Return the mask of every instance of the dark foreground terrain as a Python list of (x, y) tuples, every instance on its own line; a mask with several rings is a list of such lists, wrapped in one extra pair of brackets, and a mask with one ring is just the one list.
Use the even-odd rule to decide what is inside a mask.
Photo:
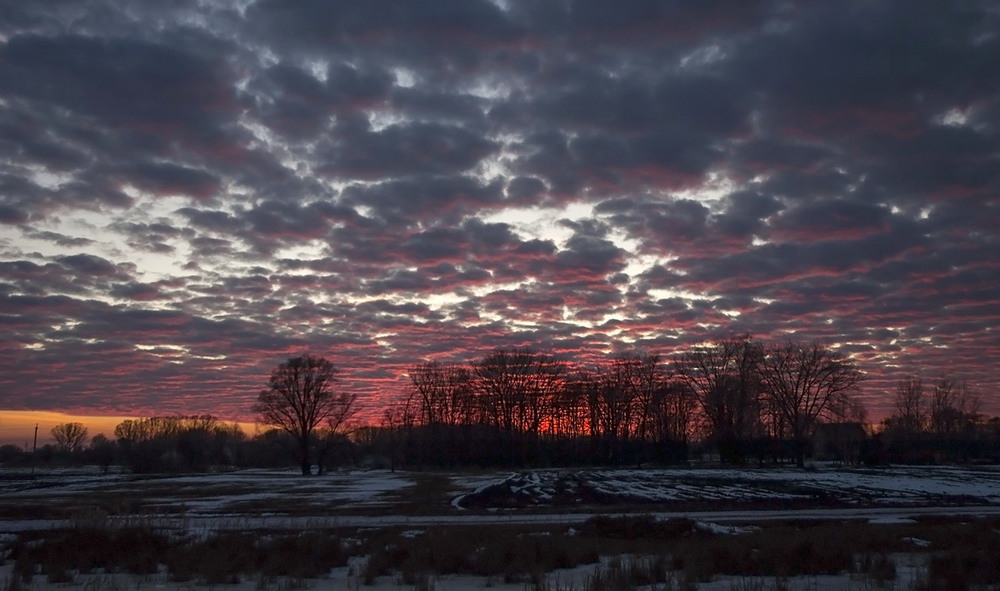
[(1000, 471), (937, 467), (876, 470), (551, 470), (508, 473), (350, 472), (306, 478), (287, 472), (254, 471), (212, 475), (141, 477), (78, 472), (40, 474), (6, 473), (0, 479), (0, 543), (3, 549), (0, 589), (117, 589), (206, 587), (240, 589), (333, 588), (505, 589), (939, 589), (1000, 588)]

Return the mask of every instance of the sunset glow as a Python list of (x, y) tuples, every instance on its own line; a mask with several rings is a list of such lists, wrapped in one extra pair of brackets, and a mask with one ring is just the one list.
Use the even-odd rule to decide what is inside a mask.
[[(14, 445), (30, 450), (34, 444), (35, 427), (38, 427), (38, 446), (55, 443), (51, 433), (52, 428), (62, 423), (77, 422), (83, 424), (87, 429), (89, 438), (101, 433), (110, 439), (114, 439), (115, 427), (123, 421), (138, 417), (113, 416), (76, 415), (50, 411), (19, 411), (1, 410), (0, 415), (0, 445)], [(255, 435), (266, 428), (255, 423), (243, 422), (239, 424), (242, 431), (249, 436)]]
[(51, 433), (52, 428), (59, 424), (71, 422), (79, 422), (87, 427), (89, 436), (101, 434), (113, 439), (115, 426), (124, 420), (131, 417), (71, 415), (64, 413), (48, 411), (0, 411), (0, 445), (11, 444), (30, 450), (33, 446), (36, 424), (38, 428), (38, 446), (54, 443)]

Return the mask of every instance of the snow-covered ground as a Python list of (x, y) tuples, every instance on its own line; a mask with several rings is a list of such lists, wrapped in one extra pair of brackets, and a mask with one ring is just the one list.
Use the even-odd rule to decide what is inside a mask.
[[(992, 467), (974, 468), (946, 466), (901, 467), (868, 469), (842, 469), (834, 468), (807, 470), (771, 468), (767, 469), (703, 469), (699, 468), (632, 470), (541, 470), (507, 474), (493, 482), (479, 481), (476, 489), (453, 503), (458, 506), (467, 506), (477, 497), (508, 498), (508, 504), (531, 506), (552, 504), (554, 499), (571, 504), (576, 498), (585, 501), (595, 495), (607, 502), (663, 503), (721, 501), (804, 501), (820, 499), (841, 505), (918, 504), (968, 502), (988, 504), (1000, 503), (1000, 470)], [(488, 498), (477, 505), (489, 504)]]
[(0, 473), (0, 532), (16, 532), (90, 520), (126, 522), (138, 518), (167, 527), (206, 530), (265, 527), (292, 528), (352, 526), (422, 525), (452, 523), (574, 523), (594, 514), (639, 511), (666, 517), (701, 515), (720, 521), (826, 517), (895, 520), (931, 513), (993, 514), (1000, 511), (1000, 469), (981, 467), (922, 466), (869, 469), (732, 469), (710, 468), (627, 470), (557, 470), (456, 472), (435, 475), (447, 479), (438, 502), (416, 515), (407, 500), (407, 489), (428, 473), (376, 471), (342, 471), (307, 478), (291, 471), (249, 470), (218, 474), (142, 477), (119, 474), (103, 475), (93, 471), (66, 471), (31, 475)]
[(383, 502), (386, 494), (404, 489), (413, 483), (404, 473), (381, 471), (348, 472), (306, 477), (292, 471), (244, 470), (233, 472), (197, 475), (134, 477), (123, 474), (100, 475), (87, 471), (67, 471), (39, 474), (29, 478), (0, 478), (0, 496), (8, 500), (37, 499), (55, 500), (61, 498), (69, 500), (98, 499), (109, 496), (134, 498), (146, 505), (167, 508), (178, 505), (186, 512), (195, 514), (239, 511), (241, 507), (258, 515), (272, 503), (277, 509), (281, 506), (354, 508), (375, 506)]
[[(703, 509), (728, 508), (749, 501), (775, 501), (774, 507), (816, 506), (799, 502), (820, 500), (837, 507), (874, 507), (892, 505), (1000, 505), (1000, 469), (991, 467), (899, 466), (873, 469), (822, 468), (813, 470), (711, 468), (499, 471), (442, 473), (448, 484), (440, 502), (441, 512), (460, 512), (468, 507), (507, 511), (522, 507), (540, 507), (615, 511), (615, 505), (647, 505), (672, 510), (691, 504)], [(292, 471), (248, 470), (216, 474), (140, 477), (120, 473), (104, 475), (92, 470), (29, 473), (0, 473), (0, 505), (9, 516), (17, 506), (42, 505), (106, 506), (113, 500), (127, 499), (141, 513), (164, 513), (190, 516), (251, 515), (354, 515), (370, 513), (387, 514), (406, 498), (406, 489), (427, 473), (378, 471), (341, 471), (306, 478)]]
[[(928, 514), (975, 516), (1000, 514), (1000, 470), (991, 467), (905, 466), (871, 469), (844, 469), (825, 465), (814, 470), (693, 468), (636, 470), (584, 469), (432, 473), (444, 483), (434, 510), (414, 514), (407, 490), (432, 474), (382, 471), (347, 471), (306, 478), (292, 471), (249, 470), (218, 474), (140, 477), (122, 473), (105, 475), (93, 470), (69, 470), (31, 474), (0, 471), (0, 538), (6, 541), (19, 532), (57, 527), (90, 519), (109, 524), (139, 519), (145, 524), (196, 533), (230, 529), (249, 530), (267, 528), (298, 530), (311, 527), (404, 528), (404, 535), (419, 536), (425, 527), (446, 524), (565, 524), (570, 528), (594, 515), (639, 511), (658, 518), (685, 517), (696, 519), (699, 530), (720, 534), (737, 534), (754, 528), (753, 521), (804, 519), (864, 519), (876, 523), (897, 522)], [(392, 577), (381, 577), (372, 587), (361, 584), (356, 566), (332, 570), (326, 577), (307, 582), (314, 589), (364, 588), (376, 591), (411, 587)], [(135, 588), (196, 589), (191, 583), (175, 584), (152, 577), (132, 580), (126, 575), (106, 575), (99, 581), (80, 575), (76, 588), (131, 589)], [(529, 588), (526, 582), (507, 583), (477, 577), (445, 576), (433, 578), (432, 588), (440, 590), (486, 588), (505, 590)], [(785, 581), (789, 588), (828, 589), (869, 588), (871, 583), (844, 575)], [(549, 574), (550, 589), (580, 588), (598, 567), (588, 565)], [(773, 582), (721, 578), (699, 585), (701, 589), (772, 588)], [(226, 589), (289, 588), (291, 581), (270, 587), (249, 579)], [(10, 561), (0, 567), (0, 588), (8, 588), (12, 566)], [(48, 583), (40, 576), (29, 587), (38, 591), (68, 587)], [(897, 583), (904, 585), (917, 576), (916, 569), (901, 569)]]

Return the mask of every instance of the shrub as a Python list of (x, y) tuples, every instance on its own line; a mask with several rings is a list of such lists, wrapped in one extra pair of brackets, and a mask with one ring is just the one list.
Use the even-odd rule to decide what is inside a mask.
[(658, 520), (652, 515), (639, 515), (637, 516), (595, 516), (587, 520), (582, 529), (583, 534), (600, 537), (618, 539), (642, 539), (673, 540), (694, 535), (698, 532), (695, 522), (689, 519), (676, 519)]

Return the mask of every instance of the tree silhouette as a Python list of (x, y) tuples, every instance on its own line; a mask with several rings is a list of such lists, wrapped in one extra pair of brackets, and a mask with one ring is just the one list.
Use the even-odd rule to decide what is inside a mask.
[(262, 423), (280, 428), (291, 435), (297, 442), (300, 464), (303, 475), (310, 475), (312, 471), (311, 447), (314, 431), (324, 421), (337, 416), (345, 401), (354, 399), (336, 395), (333, 389), (338, 371), (327, 359), (306, 355), (292, 358), (272, 370), (267, 389), (260, 392), (257, 402), (252, 409)]
[(919, 377), (911, 375), (897, 383), (894, 401), (895, 414), (891, 418), (893, 422), (893, 427), (908, 435), (920, 433), (925, 430), (928, 420), (923, 383)]
[(317, 457), (318, 475), (324, 471), (327, 461), (334, 452), (338, 446), (342, 446), (346, 443), (351, 432), (356, 426), (352, 424), (352, 420), (360, 410), (357, 405), (357, 394), (342, 392), (335, 396), (333, 410), (325, 420), (323, 426), (317, 429)]
[(551, 415), (551, 403), (564, 386), (567, 370), (566, 365), (553, 356), (527, 348), (496, 349), (473, 365), (474, 386), (488, 422), (505, 433), (507, 459), (513, 463), (519, 455), (515, 447), (520, 434), (534, 440), (539, 436), (543, 425)]
[(735, 337), (721, 339), (713, 343), (696, 348), (675, 360), (674, 367), (678, 377), (690, 391), (697, 402), (710, 439), (719, 445), (721, 460), (732, 463), (741, 463), (746, 442), (759, 435), (761, 412), (759, 393), (758, 365), (762, 356), (762, 344), (748, 334)]
[(930, 403), (930, 421), (933, 432), (939, 435), (950, 435), (960, 430), (965, 426), (974, 422), (979, 412), (981, 402), (977, 393), (969, 387), (966, 382), (959, 382), (951, 376), (945, 376), (934, 386)]
[(641, 416), (637, 390), (633, 381), (630, 360), (619, 358), (600, 368), (587, 379), (588, 385), (586, 389), (589, 414), (590, 434), (595, 441), (601, 461), (620, 462), (630, 438), (635, 435)]
[(50, 431), (58, 446), (63, 452), (73, 452), (82, 449), (88, 434), (88, 429), (82, 424), (78, 422), (70, 422), (56, 425)]
[(856, 367), (853, 361), (816, 343), (805, 346), (792, 342), (782, 345), (769, 347), (760, 359), (759, 372), (767, 400), (774, 415), (773, 420), (780, 421), (787, 430), (796, 446), (796, 461), (799, 466), (804, 465), (805, 444), (820, 419), (833, 415), (840, 420), (850, 406), (850, 398), (856, 391), (864, 376)]
[(420, 423), (426, 425), (454, 425), (471, 422), (475, 410), (472, 395), (472, 376), (468, 369), (462, 366), (453, 364), (444, 364), (431, 361), (412, 366), (408, 371), (415, 400), (414, 402)]

